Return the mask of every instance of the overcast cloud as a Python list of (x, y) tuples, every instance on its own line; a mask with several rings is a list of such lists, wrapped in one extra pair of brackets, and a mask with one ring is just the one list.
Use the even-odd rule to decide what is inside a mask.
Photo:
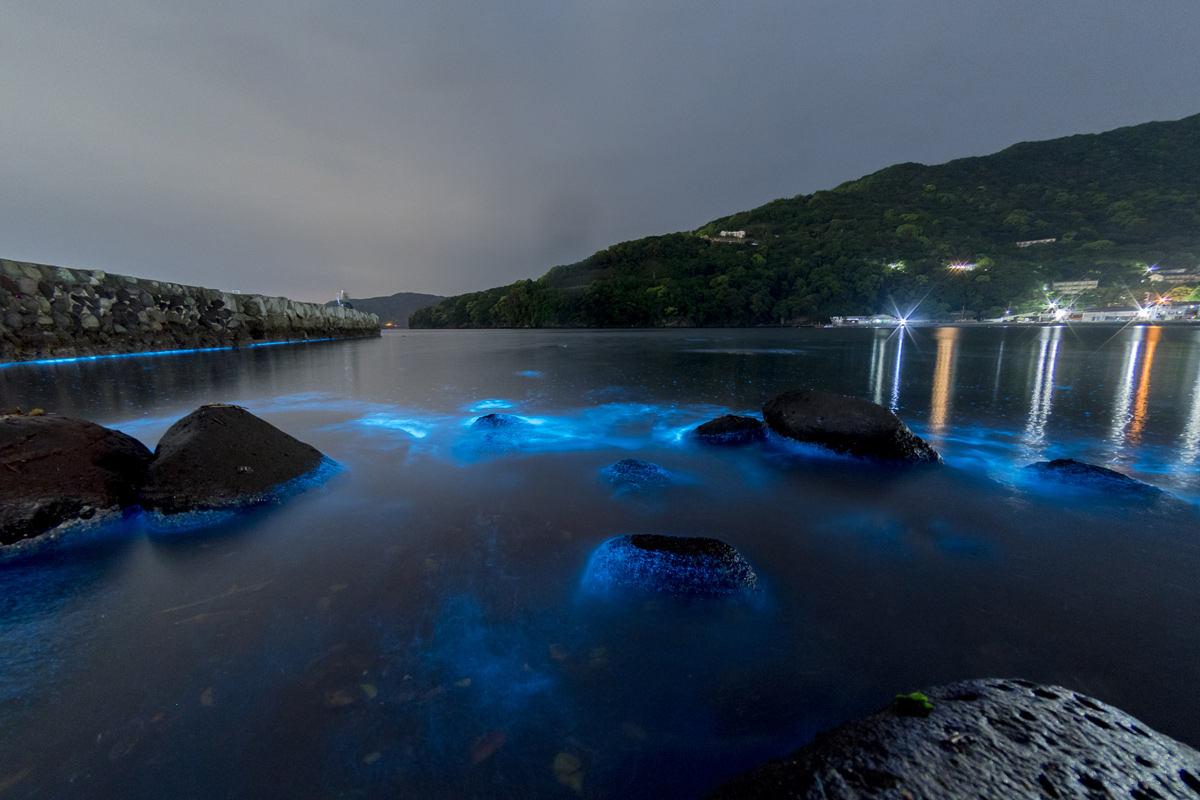
[(0, 256), (308, 300), (329, 300), (340, 288), (359, 298), (408, 291), (454, 294), (532, 277), (622, 240), (685, 229), (774, 199), (827, 188), (899, 161), (936, 162), (997, 151), (1006, 145), (1200, 113), (1200, 4), (1195, 0), (823, 0), (751, 0), (737, 4), (707, 0), (557, 0), (327, 1), (0, 0)]

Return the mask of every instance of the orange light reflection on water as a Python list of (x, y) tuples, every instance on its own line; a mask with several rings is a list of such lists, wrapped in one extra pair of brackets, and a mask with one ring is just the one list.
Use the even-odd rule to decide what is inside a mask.
[(957, 341), (959, 336), (960, 329), (954, 327), (938, 328), (934, 335), (938, 343), (932, 391), (930, 423), (930, 431), (939, 436), (944, 433), (949, 416), (951, 391), (953, 384), (953, 376)]

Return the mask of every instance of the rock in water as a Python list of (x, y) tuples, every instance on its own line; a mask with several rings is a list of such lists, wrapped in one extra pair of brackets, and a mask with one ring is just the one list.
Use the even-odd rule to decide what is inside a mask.
[(99, 515), (117, 512), (136, 501), (137, 492), (145, 479), (152, 456), (148, 448), (131, 436), (93, 423), (52, 414), (24, 415), (17, 413), (0, 416), (0, 546), (41, 534), (63, 523), (95, 518)]
[(1041, 477), (1080, 487), (1093, 489), (1097, 491), (1149, 497), (1156, 497), (1165, 493), (1161, 489), (1134, 479), (1114, 470), (1070, 459), (1057, 459), (1030, 464), (1025, 468)]
[(512, 431), (524, 429), (530, 427), (530, 423), (520, 417), (513, 415), (490, 413), (475, 419), (470, 426), (471, 430), (500, 431)]
[(766, 403), (763, 412), (765, 422), (776, 433), (799, 441), (819, 445), (835, 452), (891, 463), (942, 462), (941, 457), (933, 448), (917, 436), (892, 412), (874, 403), (853, 397), (805, 389), (783, 392)]
[(693, 430), (693, 434), (702, 441), (715, 444), (740, 444), (766, 439), (766, 430), (762, 421), (752, 417), (728, 414), (702, 424)]
[(721, 540), (701, 537), (686, 537), (646, 534), (631, 534), (608, 540), (597, 549), (590, 563), (584, 583), (585, 589), (593, 594), (662, 594), (717, 598), (750, 594), (758, 589), (758, 580), (755, 571), (736, 549)]
[(923, 691), (933, 706), (926, 716), (906, 713), (898, 703), (822, 734), (791, 755), (741, 775), (709, 795), (709, 800), (752, 800), (787, 797), (814, 800), (848, 800), (867, 797), (920, 798), (924, 800), (960, 800), (964, 798), (1175, 798), (1200, 798), (1200, 752), (1155, 731), (1116, 708), (1058, 686), (1043, 686), (1020, 680), (987, 679), (961, 682)]
[(326, 460), (322, 453), (237, 406), (212, 403), (202, 407), (172, 425), (159, 441), (141, 497), (143, 507), (169, 514), (196, 511), (231, 509), (267, 500), (283, 485), (300, 477), (322, 465)]
[(636, 491), (666, 486), (671, 483), (670, 472), (657, 464), (637, 459), (623, 459), (602, 469), (601, 474), (620, 491)]

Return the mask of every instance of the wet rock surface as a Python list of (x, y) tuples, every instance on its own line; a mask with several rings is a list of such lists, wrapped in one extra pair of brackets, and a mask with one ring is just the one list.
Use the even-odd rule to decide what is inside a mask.
[(667, 594), (694, 597), (720, 598), (753, 593), (758, 587), (758, 578), (752, 567), (737, 550), (727, 543), (714, 538), (670, 536), (651, 534), (631, 534), (608, 540), (599, 547), (593, 556), (584, 584), (592, 593)]
[(605, 467), (601, 471), (602, 476), (617, 489), (623, 491), (637, 491), (663, 487), (671, 484), (671, 475), (669, 471), (654, 463), (636, 459), (624, 459)]
[(1165, 494), (1161, 489), (1137, 480), (1111, 469), (1069, 459), (1058, 459), (1049, 461), (1038, 462), (1028, 465), (1025, 470), (1041, 478), (1097, 491), (1152, 498)]
[(942, 462), (941, 457), (933, 448), (917, 436), (893, 413), (879, 405), (859, 398), (805, 389), (784, 392), (768, 401), (763, 408), (764, 422), (776, 433), (795, 440), (821, 446), (835, 452), (887, 463)]
[(704, 442), (714, 444), (739, 444), (765, 440), (767, 432), (763, 422), (753, 417), (728, 414), (702, 424), (693, 430), (693, 435)]
[(232, 509), (268, 500), (282, 486), (321, 466), (326, 460), (321, 452), (237, 406), (221, 404), (205, 405), (175, 423), (164, 434), (157, 447), (141, 497), (143, 508), (169, 514), (193, 511)]
[(491, 413), (477, 418), (471, 424), (471, 430), (481, 431), (517, 431), (529, 428), (530, 423), (518, 416), (505, 414)]
[(804, 798), (808, 800), (848, 800), (860, 798), (944, 800), (967, 798), (1129, 798), (1136, 800), (1200, 797), (1200, 752), (1155, 731), (1117, 708), (1067, 689), (1016, 680), (985, 679), (960, 682), (923, 691), (933, 705), (927, 716), (903, 714), (899, 702), (825, 733), (787, 757), (766, 764), (736, 778), (709, 795), (709, 800), (758, 800), (768, 798)]
[(41, 534), (63, 523), (93, 519), (118, 512), (135, 502), (137, 492), (146, 477), (152, 454), (141, 442), (125, 434), (93, 423), (52, 414), (28, 415), (16, 413), (0, 415), (0, 546)]

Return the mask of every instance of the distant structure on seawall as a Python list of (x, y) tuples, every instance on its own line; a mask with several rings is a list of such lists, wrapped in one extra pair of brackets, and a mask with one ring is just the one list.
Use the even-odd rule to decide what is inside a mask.
[(232, 346), (276, 342), (379, 336), (380, 328), (377, 316), (356, 310), (295, 301), (281, 297), (237, 293), (111, 274), (98, 270), (80, 270), (0, 259), (0, 362), (6, 362)]

